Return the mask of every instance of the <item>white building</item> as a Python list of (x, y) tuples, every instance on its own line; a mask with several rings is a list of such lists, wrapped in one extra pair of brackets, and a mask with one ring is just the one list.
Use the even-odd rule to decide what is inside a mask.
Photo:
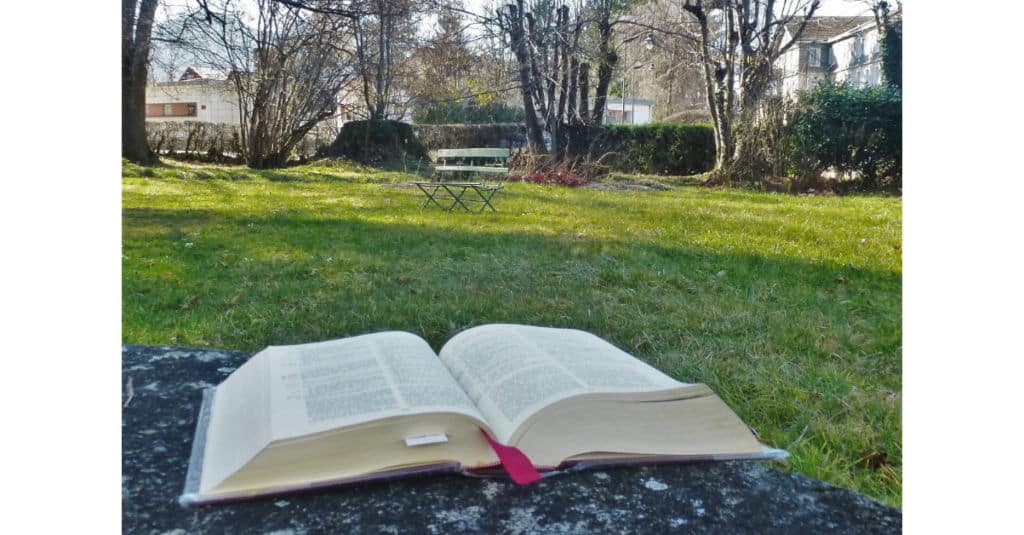
[(608, 96), (606, 101), (605, 124), (630, 124), (639, 125), (651, 123), (652, 118), (652, 109), (656, 102), (648, 99), (624, 98)]
[[(194, 121), (234, 125), (240, 125), (239, 106), (236, 90), (232, 82), (223, 73), (192, 67), (188, 67), (178, 81), (149, 83), (146, 89), (146, 122)], [(355, 118), (352, 107), (344, 103), (339, 103), (335, 116), (324, 121), (321, 125), (327, 125), (334, 122), (338, 128), (347, 120)]]
[[(830, 17), (815, 17), (808, 22), (797, 42), (779, 58), (777, 66), (782, 72), (782, 94), (788, 98), (795, 98), (798, 91), (813, 89), (820, 81), (829, 80), (837, 83), (846, 82), (855, 87), (871, 87), (883, 84), (880, 34), (873, 17), (834, 16)], [(786, 40), (798, 29), (800, 23), (791, 23), (785, 26)]]
[(230, 124), (240, 124), (237, 98), (235, 90), (225, 76), (210, 72), (203, 72), (198, 69), (189, 67), (178, 81), (150, 83), (146, 89), (146, 121), (151, 122), (182, 121), (195, 121)]

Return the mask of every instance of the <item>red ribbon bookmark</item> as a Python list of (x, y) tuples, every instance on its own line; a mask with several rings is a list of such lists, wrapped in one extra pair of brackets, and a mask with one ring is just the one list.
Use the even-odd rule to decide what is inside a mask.
[(481, 430), (481, 432), (498, 457), (505, 470), (516, 484), (522, 485), (526, 485), (542, 479), (541, 475), (536, 469), (526, 455), (516, 448), (503, 445), (497, 442), (490, 437), (486, 431)]

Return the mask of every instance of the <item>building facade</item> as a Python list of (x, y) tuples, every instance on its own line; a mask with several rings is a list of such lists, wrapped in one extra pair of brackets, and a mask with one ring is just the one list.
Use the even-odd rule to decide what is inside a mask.
[[(873, 17), (815, 17), (808, 22), (796, 43), (780, 57), (776, 66), (781, 76), (781, 92), (787, 99), (795, 99), (798, 92), (811, 90), (821, 82), (847, 83), (857, 88), (877, 86), (883, 84), (882, 67), (881, 34)], [(787, 40), (799, 28), (799, 23), (791, 23), (785, 27)]]
[(628, 98), (624, 98), (609, 96), (606, 100), (605, 124), (629, 124), (638, 125), (647, 124), (652, 121), (652, 111), (655, 101), (647, 99)]
[[(146, 89), (146, 122), (176, 122), (193, 121), (240, 126), (239, 104), (236, 89), (226, 75), (189, 67), (177, 81), (149, 83)], [(346, 121), (356, 118), (353, 105), (349, 103), (339, 102), (335, 115), (323, 122), (339, 128)]]
[(195, 121), (236, 125), (240, 123), (238, 102), (235, 90), (226, 78), (210, 73), (201, 73), (190, 66), (178, 81), (150, 83), (146, 87), (146, 122)]

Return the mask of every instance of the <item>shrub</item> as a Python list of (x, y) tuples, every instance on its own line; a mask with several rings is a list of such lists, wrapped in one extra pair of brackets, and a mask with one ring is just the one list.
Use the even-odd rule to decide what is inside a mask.
[(558, 185), (573, 187), (582, 186), (590, 183), (608, 171), (607, 167), (596, 163), (586, 158), (563, 158), (556, 155), (544, 154), (533, 154), (525, 152), (519, 152), (512, 155), (508, 163), (513, 172), (509, 174), (508, 180)]
[(591, 182), (592, 178), (586, 173), (569, 167), (565, 164), (546, 168), (540, 168), (524, 173), (514, 173), (509, 175), (508, 181), (519, 181), (543, 184), (552, 184), (573, 187), (585, 185)]
[(882, 51), (882, 68), (885, 80), (888, 84), (901, 87), (902, 83), (902, 27), (899, 23), (889, 22), (886, 27), (886, 31), (881, 43)]
[(661, 123), (644, 125), (603, 125), (597, 128), (589, 152), (589, 157), (618, 171), (657, 174), (683, 175), (701, 173), (709, 170), (713, 167), (715, 155), (714, 132), (710, 125), (698, 123), (692, 124)]
[(482, 147), (505, 148), (516, 149), (525, 146), (527, 140), (526, 127), (524, 123), (495, 123), (493, 124), (450, 124), (428, 125), (417, 124), (412, 127), (421, 143), (429, 150), (433, 150), (449, 148), (467, 148)]
[[(216, 123), (197, 121), (152, 121), (146, 123), (147, 142), (154, 153), (178, 159), (220, 162), (241, 162), (241, 138), (238, 124)], [(315, 154), (334, 140), (337, 130), (328, 120), (314, 127), (296, 146), (291, 157), (292, 161), (304, 161)]]
[(394, 121), (371, 121), (361, 120), (346, 122), (332, 144), (319, 152), (317, 156), (336, 157), (343, 157), (363, 163), (374, 163), (402, 159), (424, 160), (429, 159), (426, 148), (417, 138), (410, 124)]
[(238, 143), (238, 129), (237, 125), (196, 121), (167, 121), (163, 122), (146, 122), (147, 141), (151, 149), (158, 154), (165, 154), (178, 157), (207, 159), (215, 161), (230, 160), (229, 154), (237, 155), (240, 151)]
[(886, 187), (901, 187), (902, 153), (901, 91), (897, 87), (885, 86), (857, 89), (846, 85), (821, 84), (810, 92), (802, 94), (789, 116), (785, 141), (791, 172), (804, 179), (819, 177), (826, 170), (833, 169), (840, 173), (858, 176), (863, 189), (871, 190)]

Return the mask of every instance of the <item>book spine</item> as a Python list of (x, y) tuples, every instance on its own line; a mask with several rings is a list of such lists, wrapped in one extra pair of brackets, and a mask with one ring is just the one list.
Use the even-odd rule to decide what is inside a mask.
[(196, 429), (182, 495), (178, 499), (179, 505), (186, 506), (199, 502), (199, 490), (202, 472), (207, 432), (216, 389), (211, 387), (203, 390), (203, 395), (200, 409), (197, 419)]

